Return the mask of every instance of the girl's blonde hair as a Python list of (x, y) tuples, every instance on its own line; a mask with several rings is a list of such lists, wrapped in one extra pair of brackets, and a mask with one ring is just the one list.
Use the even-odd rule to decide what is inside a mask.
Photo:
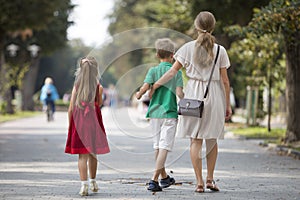
[(194, 21), (194, 26), (198, 33), (198, 37), (197, 37), (194, 50), (193, 59), (197, 66), (204, 67), (212, 66), (211, 65), (214, 57), (213, 53), (213, 49), (215, 40), (215, 38), (212, 34), (213, 30), (214, 30), (216, 21), (212, 13), (211, 13), (207, 11), (203, 11), (198, 14)]
[(82, 58), (79, 62), (78, 67), (75, 73), (76, 78), (75, 79), (75, 86), (76, 90), (75, 101), (75, 106), (77, 106), (80, 108), (82, 108), (81, 102), (94, 103), (97, 85), (99, 81), (100, 76), (99, 74), (98, 65), (96, 59), (93, 57), (85, 57), (87, 58)]

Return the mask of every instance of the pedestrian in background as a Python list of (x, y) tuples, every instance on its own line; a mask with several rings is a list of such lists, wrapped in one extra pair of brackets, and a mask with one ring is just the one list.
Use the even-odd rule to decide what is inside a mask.
[[(74, 154), (79, 154), (78, 161), (78, 166), (81, 183), (81, 188), (79, 194), (82, 196), (87, 196), (89, 185), (92, 192), (98, 192), (98, 186), (96, 182), (97, 166), (97, 154), (105, 154), (110, 152), (103, 123), (100, 107), (102, 103), (102, 98), (103, 88), (99, 82), (99, 74), (97, 61), (92, 57), (87, 57), (82, 59), (81, 58), (79, 65), (75, 74), (76, 78), (72, 92), (69, 109), (68, 111), (69, 123), (68, 135), (66, 144), (65, 153)], [(89, 170), (90, 183), (88, 183), (88, 172)]]
[(49, 77), (46, 77), (44, 83), (44, 84), (41, 89), (40, 100), (43, 104), (43, 111), (46, 111), (47, 109), (47, 105), (50, 104), (52, 112), (52, 118), (53, 120), (53, 116), (56, 109), (55, 108), (55, 101), (59, 99), (59, 95), (56, 88), (53, 83), (53, 79)]
[[(152, 179), (150, 180), (148, 190), (155, 192), (158, 191), (162, 191), (162, 188), (166, 188), (175, 183), (175, 179), (171, 177), (166, 173), (165, 164), (168, 152), (172, 150), (174, 143), (176, 131), (178, 114), (177, 113), (177, 104), (176, 93), (180, 99), (184, 96), (182, 89), (183, 87), (182, 75), (181, 71), (178, 71), (173, 79), (171, 80), (162, 87), (156, 90), (150, 102), (146, 116), (150, 121), (152, 129), (155, 153), (156, 167)], [(171, 68), (175, 49), (174, 43), (169, 38), (165, 38), (161, 39), (158, 39), (155, 44), (157, 57), (160, 59), (160, 65), (150, 68), (145, 78), (143, 86), (140, 89), (136, 94), (137, 99), (140, 99), (150, 88), (152, 84), (156, 81), (166, 72)], [(158, 181), (160, 175), (160, 186)]]
[[(230, 103), (230, 85), (226, 69), (230, 67), (229, 59), (225, 48), (216, 44), (215, 39), (212, 33), (215, 27), (216, 22), (212, 13), (205, 11), (199, 13), (194, 21), (195, 28), (198, 33), (197, 39), (185, 44), (174, 54), (175, 62), (170, 70), (166, 74), (153, 84), (152, 90), (150, 92), (150, 97), (166, 82), (176, 75), (183, 66), (186, 70), (186, 74), (189, 79), (185, 88), (185, 98), (202, 100), (204, 96), (204, 92), (208, 82), (210, 74), (214, 64), (214, 60), (217, 58), (216, 67), (213, 73), (212, 80), (210, 84), (208, 94), (204, 101), (204, 109), (202, 118), (183, 116), (180, 118), (178, 131), (179, 135), (183, 137), (187, 136), (191, 138), (190, 151), (190, 155), (197, 181), (196, 192), (203, 193), (205, 187), (202, 175), (202, 145), (204, 139), (206, 144), (206, 161), (207, 165), (206, 188), (215, 191), (220, 191), (215, 183), (214, 178), (214, 173), (218, 150), (217, 139), (224, 139), (224, 121), (229, 119), (232, 113)], [(217, 51), (220, 46), (219, 56), (217, 57)]]

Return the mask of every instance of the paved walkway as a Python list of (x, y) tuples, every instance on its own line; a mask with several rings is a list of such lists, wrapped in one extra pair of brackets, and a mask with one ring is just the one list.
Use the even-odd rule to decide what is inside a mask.
[[(136, 110), (126, 108), (114, 110), (105, 109), (103, 111), (104, 122), (106, 127), (111, 150), (110, 154), (98, 156), (99, 161), (98, 174), (99, 192), (90, 195), (85, 199), (202, 199), (236, 199), (240, 200), (257, 199), (300, 199), (300, 161), (284, 156), (279, 156), (274, 152), (258, 146), (258, 141), (240, 140), (232, 138), (228, 133), (226, 138), (219, 143), (219, 155), (216, 168), (215, 177), (221, 190), (217, 193), (206, 192), (202, 194), (194, 193), (195, 178), (189, 157), (189, 141), (185, 139), (177, 139), (175, 144), (174, 151), (170, 153), (167, 162), (167, 171), (176, 179), (177, 184), (166, 189), (162, 192), (152, 193), (146, 190), (146, 184), (151, 176), (154, 165), (151, 135), (148, 122), (142, 119), (141, 115)], [(64, 149), (67, 130), (67, 113), (60, 112), (56, 114), (54, 122), (48, 123), (44, 115), (0, 124), (0, 199), (20, 199), (24, 200), (39, 199), (61, 200), (70, 199), (82, 199), (78, 194), (80, 185), (77, 167), (77, 156), (64, 154)], [(204, 168), (204, 177), (207, 172)], [(202, 163), (205, 167), (205, 159)]]

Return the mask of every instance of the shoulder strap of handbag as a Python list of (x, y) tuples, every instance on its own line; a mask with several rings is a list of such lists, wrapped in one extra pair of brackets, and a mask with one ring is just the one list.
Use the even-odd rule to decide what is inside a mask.
[(212, 68), (208, 83), (205, 91), (204, 98), (206, 98), (206, 95), (207, 97), (209, 87), (212, 77), (215, 67), (218, 57), (220, 48), (219, 44), (217, 48), (217, 53), (215, 58), (213, 68)]

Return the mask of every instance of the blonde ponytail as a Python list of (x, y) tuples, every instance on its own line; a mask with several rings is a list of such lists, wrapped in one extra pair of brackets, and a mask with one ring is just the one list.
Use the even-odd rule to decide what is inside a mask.
[(215, 41), (215, 37), (211, 34), (213, 32), (215, 25), (216, 22), (214, 16), (209, 12), (205, 11), (199, 13), (194, 22), (195, 27), (198, 32), (198, 36), (196, 40), (193, 56), (193, 60), (196, 64), (197, 66), (205, 68), (206, 67), (211, 66), (212, 63), (214, 58), (213, 49)]

